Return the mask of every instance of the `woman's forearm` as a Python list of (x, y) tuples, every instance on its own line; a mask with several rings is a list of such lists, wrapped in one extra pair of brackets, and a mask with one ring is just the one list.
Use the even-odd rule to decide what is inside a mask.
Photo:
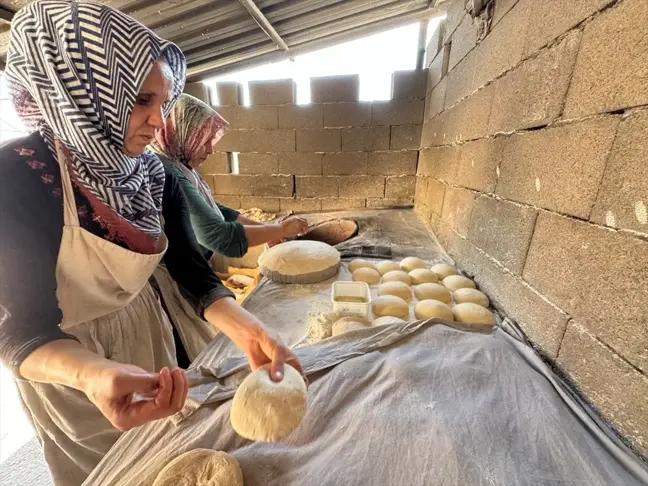
[(281, 224), (264, 224), (266, 225), (249, 226), (244, 224), (244, 229), (246, 237), (248, 243), (248, 247), (254, 247), (272, 241), (279, 240), (285, 236), (284, 226)]
[(246, 226), (263, 226), (264, 224), (251, 219), (246, 217), (241, 214), (240, 213), (235, 221), (239, 223)]
[(222, 298), (217, 300), (207, 307), (204, 312), (204, 319), (221, 331), (233, 341), (240, 349), (243, 345), (239, 337), (248, 335), (250, 333), (254, 334), (260, 331), (265, 327), (259, 319), (239, 305), (234, 298)]

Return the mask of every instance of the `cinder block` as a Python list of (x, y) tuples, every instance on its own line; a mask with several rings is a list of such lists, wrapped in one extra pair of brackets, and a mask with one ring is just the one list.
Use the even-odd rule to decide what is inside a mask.
[(447, 8), (446, 13), (446, 21), (445, 38), (446, 42), (453, 34), (466, 14), (465, 5), (467, 3), (463, 0), (451, 0), (446, 3)]
[(241, 200), (240, 196), (233, 196), (219, 195), (217, 198), (217, 202), (222, 205), (233, 209), (237, 210), (241, 208)]
[(425, 201), (426, 206), (430, 209), (431, 213), (441, 217), (443, 210), (443, 205), (447, 186), (434, 179), (429, 179), (427, 189), (427, 195)]
[(311, 78), (311, 99), (313, 103), (346, 102), (354, 102), (358, 101), (359, 93), (359, 75), (343, 75), (341, 76), (332, 76)]
[(449, 61), (450, 46), (446, 48), (444, 47), (434, 58), (428, 66), (428, 75), (427, 90), (430, 91), (439, 84), (439, 83), (447, 73), (447, 69), (444, 69), (444, 64), (446, 68)]
[(198, 170), (199, 173), (204, 175), (207, 174), (227, 174), (230, 172), (229, 157), (226, 152), (215, 152), (209, 156), (206, 161), (201, 164)]
[(392, 90), (391, 99), (409, 99), (411, 98), (424, 99), (426, 95), (427, 81), (428, 73), (426, 68), (422, 70), (406, 71), (397, 71), (392, 74)]
[(386, 126), (379, 126), (377, 127), (367, 127), (345, 128), (341, 129), (342, 145), (342, 151), (363, 151), (388, 150), (390, 143), (390, 128)]
[(368, 155), (368, 168), (367, 173), (370, 175), (416, 175), (418, 153), (415, 149), (410, 151), (393, 151), (373, 152)]
[(537, 215), (537, 210), (503, 200), (498, 200), (488, 196), (480, 196), (476, 200), (472, 211), (468, 237), (471, 242), (497, 260), (514, 274), (521, 275), (527, 253), (530, 243)]
[(617, 117), (604, 117), (573, 124), (521, 134), (513, 135), (505, 147), (496, 193), (504, 198), (587, 219), (593, 206), (619, 120)]
[(630, 362), (643, 371), (648, 370), (648, 355), (645, 348), (648, 341), (646, 285), (648, 281), (648, 242), (634, 237), (554, 214), (544, 212), (539, 215), (523, 274), (524, 279), (564, 310), (577, 321)]
[(339, 193), (338, 188), (338, 177), (316, 176), (295, 176), (296, 191), (296, 195), (298, 198), (327, 197), (338, 197)]
[(249, 209), (256, 208), (260, 209), (265, 212), (272, 213), (278, 213), (280, 210), (280, 199), (275, 197), (242, 196), (241, 199), (241, 205), (242, 209)]
[(322, 164), (323, 154), (317, 153), (296, 152), (294, 153), (284, 153), (278, 154), (278, 173), (282, 174), (305, 175), (322, 175)]
[(645, 68), (648, 63), (648, 50), (645, 45), (645, 39), (648, 34), (648, 22), (646, 18), (646, 6), (644, 0), (625, 0), (617, 6), (603, 13), (585, 27), (580, 49), (566, 104), (565, 118), (576, 118), (591, 114), (615, 110), (648, 103), (648, 85), (645, 81)]
[(205, 178), (210, 186), (214, 195), (215, 195), (217, 200), (219, 195), (233, 195), (237, 196), (242, 195), (253, 195), (255, 177), (246, 175), (215, 175), (207, 176)]
[(234, 105), (232, 106), (222, 106), (218, 107), (218, 113), (229, 122), (229, 129), (274, 129), (278, 128), (277, 106), (244, 106)]
[(477, 65), (475, 71), (473, 88), (476, 89), (491, 81), (504, 72), (510, 69), (523, 59), (526, 34), (531, 15), (532, 0), (520, 0), (512, 9), (493, 29), (480, 45)]
[(372, 125), (398, 125), (421, 124), (424, 110), (424, 100), (411, 99), (413, 100), (398, 100), (383, 102), (381, 101), (372, 103)]
[(648, 111), (634, 112), (630, 117), (621, 122), (605, 172), (592, 215), (591, 220), (600, 224), (618, 228), (623, 228), (648, 233), (648, 216), (646, 208), (648, 204), (648, 179), (646, 175), (646, 162), (648, 158)]
[(560, 0), (546, 0), (533, 3), (532, 16), (533, 20), (529, 25), (527, 34), (526, 49), (527, 56), (533, 53), (573, 27), (613, 2), (615, 0), (572, 0), (566, 3)]
[(236, 105), (240, 104), (241, 94), (240, 84), (237, 82), (217, 82), (216, 85), (216, 90), (218, 105)]
[(278, 174), (278, 155), (270, 153), (239, 153), (239, 174), (250, 174), (254, 175), (259, 174)]
[(368, 198), (366, 201), (366, 208), (378, 209), (403, 208), (412, 207), (413, 202), (412, 198), (400, 198), (380, 199)]
[(426, 97), (424, 120), (426, 121), (442, 112), (444, 108), (447, 85), (447, 78), (444, 78)]
[(352, 209), (360, 209), (366, 207), (366, 200), (363, 198), (323, 198), (321, 201), (323, 211), (340, 211)]
[(183, 92), (196, 98), (200, 100), (209, 105), (212, 105), (211, 101), (210, 90), (206, 84), (202, 82), (196, 82), (192, 83), (187, 83), (185, 84)]
[(326, 153), (323, 155), (322, 168), (323, 175), (367, 175), (367, 152), (339, 152), (337, 153)]
[(450, 72), (477, 44), (477, 33), (478, 27), (469, 14), (463, 17), (461, 22), (452, 36), (452, 40), (448, 67)]
[(461, 146), (457, 166), (457, 170), (454, 179), (455, 183), (464, 187), (478, 191), (492, 194), (495, 190), (497, 182), (497, 169), (501, 162), (506, 141), (503, 137), (495, 139), (486, 139), (469, 142)]
[(385, 197), (385, 178), (378, 176), (343, 176), (338, 177), (339, 191), (340, 198), (381, 198)]
[(254, 185), (254, 190), (253, 195), (258, 196), (287, 197), (292, 197), (294, 190), (294, 180), (293, 176), (283, 175), (263, 175), (255, 178)]
[(519, 0), (498, 0), (495, 4), (495, 10), (493, 16), (492, 27), (494, 27), (513, 7)]
[(295, 103), (296, 91), (296, 85), (292, 79), (283, 79), (277, 80), (250, 81), (249, 85), (250, 105), (274, 105), (291, 104)]
[(451, 143), (484, 138), (488, 133), (488, 124), (494, 90), (492, 84), (474, 93), (441, 115), (439, 127), (441, 131), (440, 137), (444, 143)]
[(385, 197), (388, 198), (412, 200), (415, 192), (416, 178), (415, 176), (404, 175), (402, 176), (395, 176), (387, 177), (385, 188)]
[(428, 177), (417, 176), (417, 180), (415, 188), (415, 197), (414, 195), (415, 202), (415, 206), (421, 205), (427, 196)]
[(309, 130), (298, 130), (296, 135), (297, 145), (297, 151), (302, 152), (339, 152), (341, 149), (341, 134), (339, 129), (313, 129)]
[(322, 105), (313, 104), (307, 105), (294, 105), (290, 104), (277, 107), (278, 115), (279, 128), (289, 128), (304, 129), (323, 128), (323, 110)]
[(218, 144), (219, 150), (230, 152), (295, 152), (295, 132), (292, 130), (228, 130)]
[(456, 180), (456, 176), (459, 153), (458, 147), (452, 146), (444, 146), (420, 150), (417, 174), (420, 175), (433, 177), (439, 180), (452, 183)]
[(468, 233), (469, 224), (474, 202), (474, 196), (472, 192), (465, 189), (448, 186), (446, 187), (442, 213), (442, 220), (449, 224), (455, 230), (461, 235), (466, 236)]
[(479, 49), (472, 52), (456, 66), (453, 70), (449, 72), (446, 78), (447, 84), (444, 106), (446, 110), (470, 94), (474, 91), (474, 76), (479, 54)]
[(567, 328), (559, 354), (557, 364), (565, 370), (578, 387), (616, 428), (633, 443), (637, 449), (645, 451), (648, 447), (648, 378), (630, 366), (611, 350), (599, 342), (580, 325), (572, 321)]
[(350, 102), (348, 103), (332, 103), (323, 105), (324, 117), (324, 127), (356, 127), (367, 126), (371, 124), (371, 102)]
[(321, 200), (317, 198), (280, 198), (280, 207), (282, 212), (291, 211), (295, 213), (303, 213), (321, 211), (322, 207)]
[(406, 125), (402, 126), (391, 126), (391, 134), (389, 148), (392, 150), (418, 150), (420, 145), (422, 126), (420, 125)]
[(495, 82), (494, 96), (489, 125), (489, 133), (506, 132), (546, 125), (560, 117), (580, 43), (581, 31), (575, 30), (551, 48), (543, 50), (536, 58), (528, 60)]
[(429, 66), (436, 55), (442, 48), (443, 46), (444, 35), (447, 21), (444, 19), (437, 24), (437, 28), (435, 30), (432, 34), (426, 48), (426, 66)]

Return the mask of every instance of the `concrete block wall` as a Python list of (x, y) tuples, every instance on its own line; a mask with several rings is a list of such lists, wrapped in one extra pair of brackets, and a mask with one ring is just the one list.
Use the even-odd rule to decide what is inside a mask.
[[(218, 151), (199, 169), (210, 185), (217, 199), (236, 208), (256, 207), (273, 212), (292, 210), (296, 212), (323, 211), (356, 208), (380, 208), (413, 206), (414, 194), (428, 71), (394, 72), (391, 101), (371, 102), (358, 102), (359, 80), (358, 75), (315, 78), (311, 80), (312, 104), (299, 106), (295, 102), (295, 86), (292, 80), (250, 82), (251, 106), (241, 106), (241, 88), (233, 83), (218, 83), (216, 89), (219, 105), (214, 107), (230, 124), (230, 129), (216, 147)], [(238, 153), (238, 174), (233, 174), (231, 153)]]
[(645, 169), (648, 158), (648, 85), (645, 81), (645, 67), (648, 62), (648, 11), (643, 0), (582, 0), (570, 2), (539, 0), (496, 0), (491, 32), (480, 42), (463, 0), (453, 0), (439, 40), (434, 38), (428, 47), (428, 81), (415, 195), (417, 213), (429, 224), (448, 253), (491, 296), (496, 306), (521, 326), (533, 343), (571, 380), (638, 451), (645, 453), (648, 449), (648, 201), (648, 180)]

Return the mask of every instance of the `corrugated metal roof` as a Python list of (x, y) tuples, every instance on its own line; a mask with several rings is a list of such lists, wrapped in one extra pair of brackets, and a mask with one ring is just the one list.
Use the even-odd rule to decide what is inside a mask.
[[(438, 0), (183, 0), (109, 0), (105, 2), (131, 15), (153, 29), (162, 37), (177, 43), (187, 56), (189, 79), (193, 81), (271, 61), (275, 61), (404, 24), (423, 20), (439, 13)], [(24, 0), (0, 0), (0, 8), (15, 12), (28, 2)], [(0, 24), (0, 53), (6, 51), (9, 25), (6, 21)], [(259, 23), (249, 11), (256, 7), (265, 18)]]

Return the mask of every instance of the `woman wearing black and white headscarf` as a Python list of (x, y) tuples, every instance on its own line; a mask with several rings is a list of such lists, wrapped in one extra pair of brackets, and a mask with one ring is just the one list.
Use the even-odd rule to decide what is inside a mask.
[(166, 173), (157, 156), (143, 152), (184, 87), (185, 61), (180, 50), (121, 12), (96, 3), (37, 0), (18, 12), (13, 20), (6, 74), (17, 112), (33, 134), (0, 147), (0, 312), (0, 360), (15, 372), (23, 401), (29, 410), (56, 485), (79, 485), (124, 430), (173, 414), (183, 406), (189, 388), (183, 371), (177, 368), (172, 329), (147, 281), (162, 258), (174, 279), (186, 290), (197, 313), (224, 332), (245, 352), (253, 368), (272, 362), (273, 379), (279, 379), (286, 360), (300, 368), (291, 352), (258, 320), (239, 307), (203, 258), (191, 230), (186, 202), (174, 174)]

